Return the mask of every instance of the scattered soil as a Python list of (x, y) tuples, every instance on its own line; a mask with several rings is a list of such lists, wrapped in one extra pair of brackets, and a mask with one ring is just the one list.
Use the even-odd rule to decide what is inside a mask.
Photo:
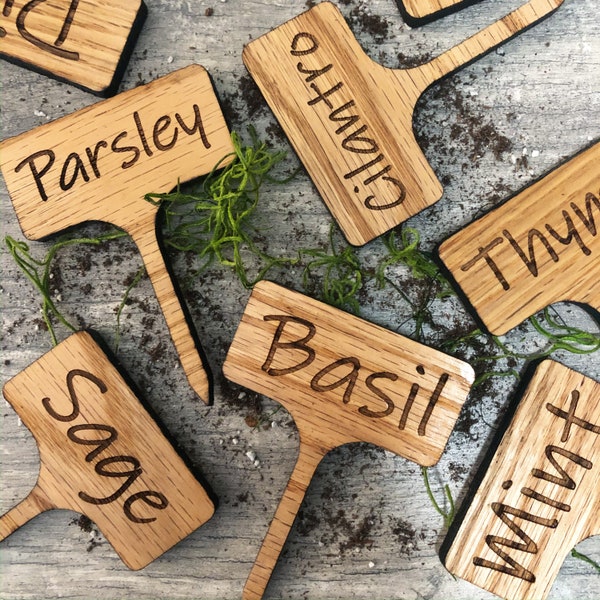
[(433, 54), (429, 53), (425, 53), (420, 55), (407, 55), (401, 52), (397, 54), (398, 68), (405, 69), (413, 68), (421, 65), (426, 63), (431, 60)]
[(373, 39), (376, 43), (381, 44), (387, 39), (390, 27), (388, 21), (376, 14), (372, 14), (366, 11), (365, 7), (360, 5), (352, 9), (350, 16), (353, 23), (358, 26), (359, 30), (373, 37)]
[(239, 85), (242, 97), (246, 105), (248, 117), (252, 120), (255, 116), (261, 112), (266, 111), (267, 107), (266, 101), (257, 85), (248, 73), (240, 78)]
[(401, 556), (409, 557), (413, 555), (414, 552), (419, 550), (419, 542), (422, 542), (425, 538), (425, 531), (422, 529), (419, 533), (410, 522), (398, 517), (393, 523), (392, 532), (396, 537), (399, 548), (399, 552)]
[(82, 531), (88, 533), (92, 532), (93, 528), (93, 523), (88, 517), (84, 515), (80, 515), (79, 518), (73, 520), (71, 524), (75, 524), (79, 526)]

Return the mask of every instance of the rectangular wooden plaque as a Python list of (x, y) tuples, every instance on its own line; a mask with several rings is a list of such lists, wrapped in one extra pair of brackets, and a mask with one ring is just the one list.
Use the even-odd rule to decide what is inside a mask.
[(94, 93), (105, 96), (114, 93), (147, 12), (143, 0), (57, 0), (50, 2), (43, 0), (0, 0), (0, 40), (0, 55), (9, 60), (72, 83)]
[(498, 335), (505, 333), (541, 309), (556, 301), (576, 301), (600, 310), (600, 142), (555, 170), (498, 208), (471, 224), (442, 244), (439, 251), (440, 256), (488, 329)]
[(600, 384), (556, 362), (546, 360), (538, 367), (477, 491), (445, 558), (445, 565), (452, 573), (504, 598), (515, 600), (544, 600), (566, 556), (575, 545), (587, 537), (600, 533)]
[(350, 442), (371, 442), (425, 466), (433, 465), (438, 461), (453, 428), (474, 377), (472, 368), (464, 362), (308, 297), (269, 282), (261, 282), (256, 285), (227, 356), (223, 371), (228, 379), (281, 402), (293, 416), (299, 429), (328, 450)]
[(128, 567), (139, 570), (210, 519), (214, 511), (213, 502), (168, 441), (114, 366), (89, 334), (81, 332), (71, 336), (5, 384), (3, 394), (35, 437), (41, 460), (40, 472), (36, 486), (26, 499), (0, 518), (0, 539), (4, 539), (27, 521), (45, 510), (56, 508), (78, 511), (88, 516), (98, 527)]
[(181, 309), (157, 241), (155, 220), (158, 207), (143, 199), (146, 193), (168, 192), (178, 184), (210, 172), (218, 162), (227, 157), (221, 164), (226, 165), (234, 151), (231, 138), (208, 74), (202, 66), (192, 65), (161, 78), (0, 143), (0, 167), (24, 234), (31, 239), (40, 239), (86, 221), (98, 220), (111, 223), (127, 231), (138, 246), (190, 384), (206, 403), (210, 399), (209, 382), (192, 335), (193, 330)]
[(350, 442), (371, 442), (427, 467), (438, 461), (474, 379), (473, 370), (468, 364), (298, 293), (269, 282), (260, 282), (255, 287), (224, 364), (224, 373), (228, 379), (281, 402), (292, 415), (300, 434), (300, 450), (298, 460), (248, 579), (243, 594), (244, 600), (259, 600), (263, 594), (313, 475), (322, 458), (329, 450)]
[(423, 92), (436, 81), (499, 45), (556, 10), (564, 0), (530, 0), (518, 9), (425, 64), (414, 68), (394, 70), (382, 67), (367, 56), (356, 40), (338, 8), (329, 2), (323, 2), (248, 44), (243, 53), (244, 62), (282, 126), (332, 214), (350, 243), (358, 245), (364, 244), (438, 201), (442, 195), (442, 186), (415, 139), (412, 125), (415, 106)]

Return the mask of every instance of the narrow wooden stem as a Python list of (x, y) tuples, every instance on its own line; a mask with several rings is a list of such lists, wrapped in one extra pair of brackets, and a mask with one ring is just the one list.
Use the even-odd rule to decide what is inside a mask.
[(10, 510), (0, 517), (0, 541), (2, 541), (31, 519), (51, 508), (45, 499), (34, 489), (26, 498)]
[(243, 593), (243, 600), (258, 600), (262, 597), (293, 524), (313, 475), (324, 454), (320, 452), (314, 447), (301, 443), (299, 456), (282, 498), (278, 507), (246, 583)]
[(506, 41), (525, 29), (533, 25), (548, 15), (559, 7), (563, 0), (530, 0), (527, 3), (437, 57), (433, 59), (428, 63), (419, 68), (425, 71), (429, 71), (427, 78), (429, 81), (428, 85), (470, 62)]
[(210, 383), (192, 334), (193, 329), (187, 320), (166, 267), (157, 239), (153, 222), (130, 233), (142, 256), (148, 274), (153, 286), (183, 368), (189, 383), (198, 395), (206, 404), (210, 404)]

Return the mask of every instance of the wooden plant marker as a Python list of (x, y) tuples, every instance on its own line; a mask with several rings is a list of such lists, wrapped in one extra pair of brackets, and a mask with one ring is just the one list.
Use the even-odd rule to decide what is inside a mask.
[(397, 0), (401, 12), (406, 22), (412, 26), (417, 26), (454, 11), (458, 10), (463, 7), (475, 3), (480, 0)]
[(442, 187), (415, 139), (412, 124), (414, 109), (422, 93), (436, 81), (512, 37), (554, 11), (564, 0), (530, 0), (520, 8), (427, 63), (415, 68), (395, 70), (385, 68), (371, 60), (360, 47), (338, 9), (330, 2), (323, 2), (247, 45), (243, 54), (244, 62), (277, 117), (327, 205), (350, 243), (361, 246), (439, 200), (442, 195)]
[(474, 307), (486, 327), (497, 336), (505, 333), (539, 310), (557, 301), (572, 301), (584, 303), (600, 311), (600, 156), (600, 142), (563, 165), (504, 204), (459, 232), (442, 244), (439, 251), (440, 256)]
[(106, 96), (114, 93), (147, 13), (144, 3), (140, 0), (62, 0), (52, 2), (42, 0), (0, 0), (0, 55), (8, 60), (74, 84), (96, 94)]
[(514, 600), (541, 600), (546, 597), (566, 556), (578, 542), (600, 532), (600, 384), (553, 361), (545, 361), (540, 365), (531, 381), (479, 487), (445, 558), (445, 565), (453, 573), (503, 598)]
[(0, 165), (23, 232), (28, 238), (37, 240), (86, 221), (97, 220), (111, 223), (129, 232), (140, 251), (190, 385), (206, 403), (211, 399), (209, 381), (191, 333), (192, 329), (181, 308), (157, 241), (155, 220), (158, 207), (144, 200), (144, 193), (168, 192), (181, 182), (209, 173), (218, 161), (234, 151), (230, 136), (207, 72), (199, 65), (192, 65), (159, 79), (0, 143)]
[(113, 365), (88, 333), (80, 332), (71, 336), (5, 384), (3, 394), (35, 437), (41, 458), (40, 473), (35, 487), (26, 498), (0, 518), (0, 540), (4, 539), (38, 514), (54, 508), (79, 511), (93, 520), (127, 566), (132, 569), (143, 568), (207, 521), (214, 514), (214, 505), (204, 489), (189, 470)]
[(296, 465), (245, 587), (244, 600), (261, 598), (317, 466), (328, 451), (350, 442), (371, 442), (425, 466), (433, 465), (439, 460), (474, 378), (473, 370), (468, 364), (298, 293), (269, 282), (260, 282), (254, 289), (224, 364), (224, 373), (228, 379), (281, 402), (294, 418), (300, 434), (300, 450)]

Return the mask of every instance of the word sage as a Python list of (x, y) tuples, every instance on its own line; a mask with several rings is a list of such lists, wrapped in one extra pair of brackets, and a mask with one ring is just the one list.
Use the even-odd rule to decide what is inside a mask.
[(93, 520), (129, 568), (141, 569), (211, 518), (214, 511), (213, 502), (120, 375), (89, 333), (81, 332), (71, 336), (5, 384), (3, 394), (32, 433), (38, 445), (41, 461), (40, 473), (35, 487), (23, 501), (0, 518), (0, 539), (4, 539), (37, 514), (53, 508), (69, 509), (83, 513)]

